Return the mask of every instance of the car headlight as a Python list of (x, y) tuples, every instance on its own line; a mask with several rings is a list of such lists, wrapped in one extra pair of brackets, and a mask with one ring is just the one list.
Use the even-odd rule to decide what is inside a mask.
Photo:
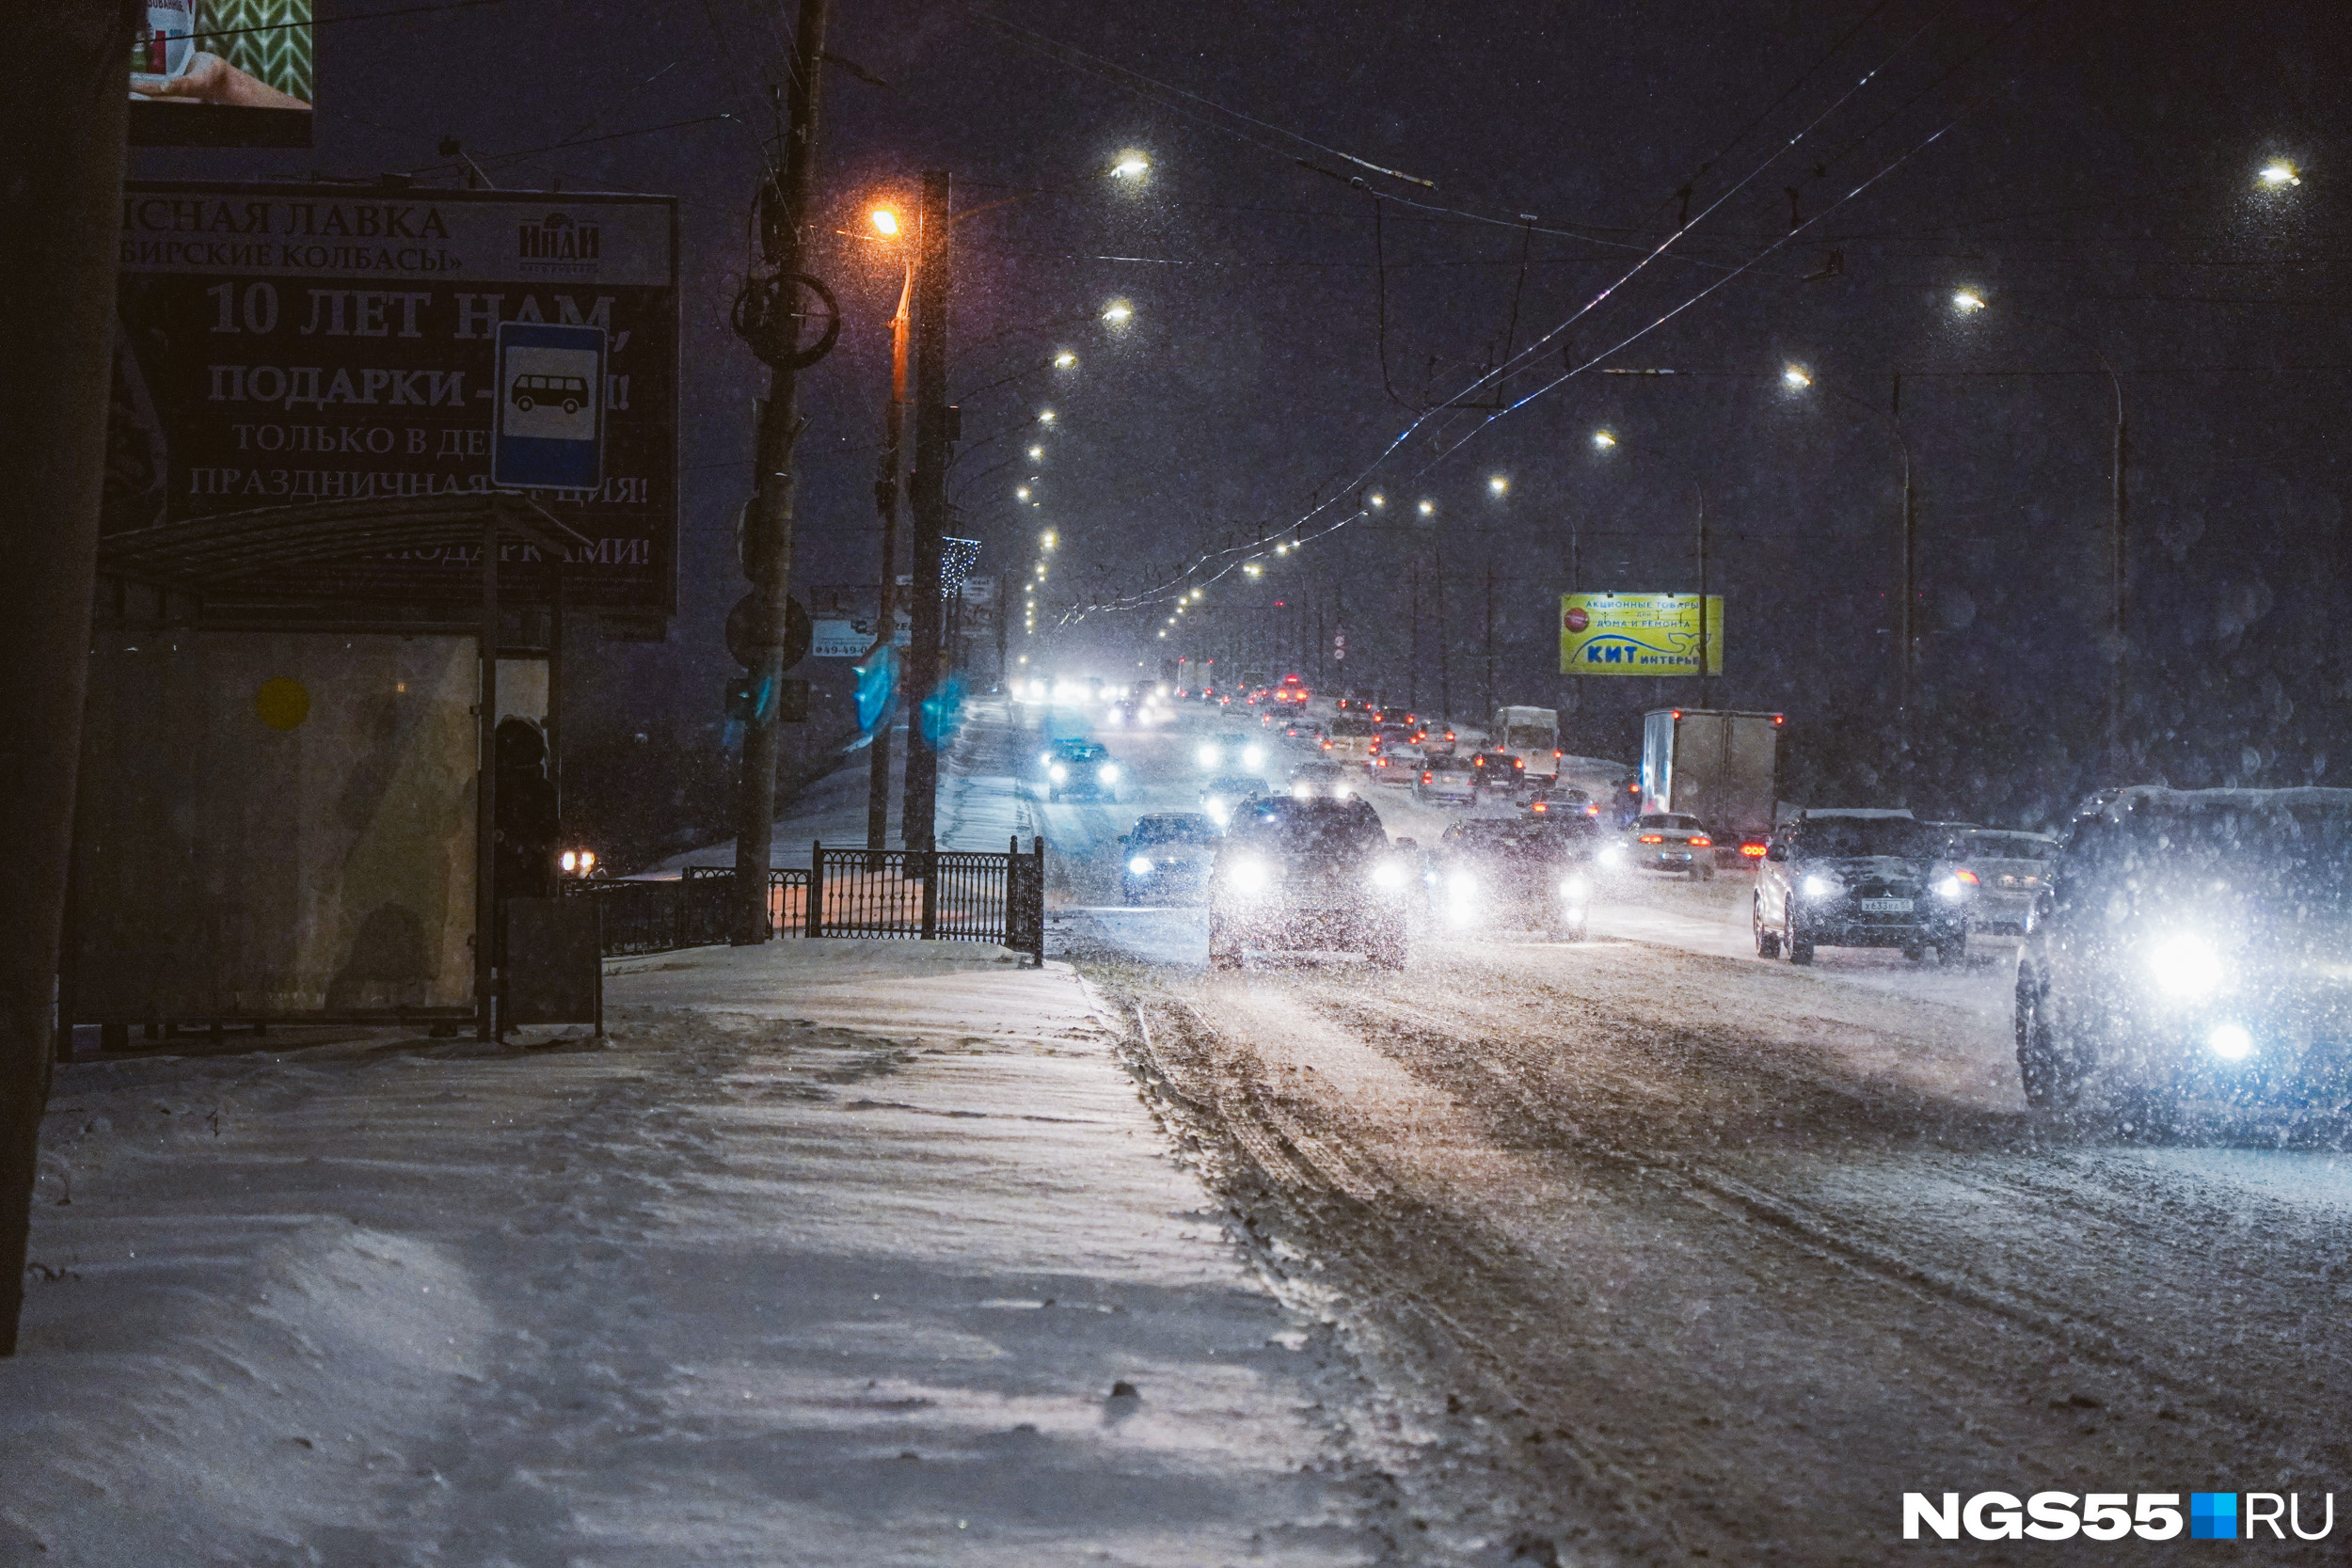
[(1844, 891), (1842, 884), (1834, 879), (1819, 873), (1806, 876), (1802, 884), (1802, 891), (1808, 895), (1818, 898), (1834, 897)]
[(1408, 875), (1405, 867), (1395, 861), (1384, 861), (1375, 866), (1371, 874), (1371, 879), (1375, 885), (1386, 889), (1401, 888), (1408, 881)]
[(2225, 1022), (2213, 1029), (2207, 1037), (2208, 1048), (2217, 1056), (2230, 1061), (2242, 1060), (2252, 1053), (2254, 1044), (2250, 1034), (2241, 1025)]
[(1221, 761), (1222, 756), (1220, 749), (1213, 745), (1203, 745), (1197, 752), (1196, 759), (1199, 766), (1205, 768), (1216, 768)]
[(1039, 754), (1038, 765), (1041, 768), (1050, 767), (1053, 761), (1053, 753), (1050, 752)]
[(1581, 874), (1570, 874), (1560, 883), (1560, 893), (1564, 901), (1572, 905), (1584, 902), (1589, 897), (1589, 883)]
[(1622, 863), (1626, 856), (1624, 845), (1612, 843), (1602, 847), (1598, 852), (1597, 858), (1601, 863), (1612, 865)]
[(2219, 952), (2212, 942), (2201, 937), (2183, 934), (2159, 941), (2149, 953), (2149, 965), (2158, 989), (2174, 999), (2193, 1000), (2208, 996), (2220, 988), (2223, 978), (2223, 965)]
[(1153, 863), (1147, 857), (1138, 855), (1131, 859), (1128, 863), (1128, 869), (1133, 875), (1141, 876), (1150, 874), (1153, 867)]
[(1292, 794), (1295, 799), (1305, 800), (1313, 798), (1314, 790), (1311, 783), (1302, 780), (1293, 785)]
[(1241, 759), (1245, 767), (1255, 768), (1261, 765), (1263, 758), (1262, 749), (1254, 745), (1242, 748)]
[(1213, 798), (1203, 802), (1205, 812), (1220, 828), (1230, 823), (1232, 812), (1229, 804), (1222, 800)]
[(1057, 784), (1066, 782), (1068, 778), (1068, 768), (1062, 765), (1057, 763), (1051, 766), (1049, 772), (1050, 779)]
[(1116, 764), (1104, 763), (1098, 771), (1098, 778), (1105, 784), (1116, 783), (1120, 775), (1120, 770)]
[(1965, 890), (1957, 877), (1947, 876), (1935, 882), (1933, 890), (1938, 896), (1949, 900), (1957, 900), (1963, 896)]
[(1271, 884), (1271, 873), (1263, 862), (1253, 858), (1237, 859), (1229, 864), (1226, 877), (1227, 886), (1232, 892), (1244, 896), (1253, 896), (1263, 894)]

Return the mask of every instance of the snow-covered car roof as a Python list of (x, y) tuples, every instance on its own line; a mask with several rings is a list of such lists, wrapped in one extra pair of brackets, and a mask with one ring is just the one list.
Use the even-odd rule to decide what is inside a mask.
[(1845, 808), (1805, 808), (1799, 813), (1798, 820), (1836, 819), (1876, 819), (1884, 818), (1914, 819), (1912, 812), (1907, 808), (1883, 808), (1849, 807)]
[(2114, 821), (2143, 806), (2174, 811), (2224, 806), (2243, 810), (2290, 809), (2297, 807), (2325, 807), (2352, 813), (2352, 789), (2323, 787), (2178, 789), (2161, 785), (2137, 785), (2101, 792), (2086, 801), (2077, 816), (2101, 816)]

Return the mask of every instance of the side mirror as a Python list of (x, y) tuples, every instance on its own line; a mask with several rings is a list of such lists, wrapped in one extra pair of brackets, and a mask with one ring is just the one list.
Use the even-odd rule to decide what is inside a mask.
[(1789, 858), (1788, 846), (1780, 844), (1768, 846), (1765, 858), (1769, 861), (1777, 863), (1787, 862)]

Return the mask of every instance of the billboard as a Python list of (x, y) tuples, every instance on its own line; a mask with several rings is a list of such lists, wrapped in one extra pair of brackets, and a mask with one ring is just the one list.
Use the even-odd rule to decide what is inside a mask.
[(135, 145), (310, 146), (315, 70), (313, 0), (145, 0), (129, 63), (130, 138)]
[[(669, 615), (675, 609), (677, 342), (675, 210), (672, 198), (321, 185), (133, 182), (124, 194), (111, 453), (103, 526), (109, 532), (278, 505), (489, 492), (500, 416), (498, 341), (522, 325), (600, 329), (606, 346), (600, 400), (603, 470), (596, 483), (533, 491), (533, 499), (589, 542), (573, 549), (564, 586), (573, 602), (612, 611)], [(472, 595), (476, 549), (454, 547), (304, 565), (262, 585), (268, 594), (358, 603), (451, 603)], [(535, 548), (511, 545), (501, 563), (502, 590), (520, 599), (545, 596), (553, 578)]]
[[(1698, 674), (1699, 595), (1684, 594), (1585, 594), (1562, 595), (1560, 621), (1560, 670), (1563, 674), (1621, 676), (1686, 676)], [(1720, 594), (1706, 597), (1707, 674), (1721, 674), (1723, 668), (1724, 602)]]

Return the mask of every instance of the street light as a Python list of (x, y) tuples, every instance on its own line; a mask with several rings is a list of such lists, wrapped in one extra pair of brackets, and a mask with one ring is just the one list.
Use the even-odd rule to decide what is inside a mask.
[(1782, 377), (1784, 384), (1792, 389), (1801, 390), (1810, 388), (1813, 384), (1813, 378), (1803, 367), (1791, 363), (1784, 370)]
[(1030, 490), (1025, 486), (1016, 488), (1016, 498), (1022, 500), (1026, 500), (1030, 499)]
[(1385, 507), (1385, 496), (1377, 491), (1369, 495), (1367, 499), (1369, 506), (1374, 510), (1379, 510)]
[(872, 223), (877, 231), (885, 236), (897, 236), (900, 230), (899, 222), (895, 213), (886, 208), (877, 208), (870, 215)]
[(1078, 362), (1077, 356), (1073, 351), (1064, 350), (1057, 353), (1053, 357), (1051, 363), (1054, 369), (1066, 370), (1076, 368)]
[(1054, 549), (1057, 543), (1057, 531), (1051, 530), (1046, 530), (1041, 535), (1041, 543), (1042, 547), (1049, 551)]
[(1134, 312), (1132, 306), (1124, 300), (1115, 300), (1108, 305), (1102, 313), (1102, 319), (1115, 325), (1123, 325), (1132, 319)]
[(1418, 511), (1421, 515), (1427, 516), (1434, 515), (1436, 509), (1434, 501), (1423, 498), (1418, 504)]
[(2269, 164), (2259, 171), (2258, 178), (2265, 186), (2274, 189), (2301, 184), (2298, 172), (2292, 164), (2280, 159)]
[(1056, 417), (1055, 411), (1051, 408), (1041, 409), (1038, 416), (1039, 422), (1048, 424), (1054, 423)]
[(1033, 460), (1041, 460), (1044, 453), (1044, 450), (1041, 445), (1033, 445), (1028, 449), (1027, 455)]
[(1972, 289), (1963, 289), (1955, 292), (1951, 298), (1954, 308), (1963, 313), (1970, 313), (1984, 309), (1987, 304), (1980, 293)]
[(1611, 430), (1604, 428), (1595, 432), (1591, 437), (1593, 445), (1597, 449), (1606, 450), (1613, 447), (1618, 444), (1618, 439)]
[(1501, 474), (1491, 475), (1488, 481), (1488, 487), (1491, 495), (1500, 498), (1507, 494), (1510, 483), (1506, 476)]
[(1148, 172), (1150, 166), (1148, 158), (1139, 151), (1128, 150), (1121, 153), (1109, 171), (1114, 178), (1136, 179)]

